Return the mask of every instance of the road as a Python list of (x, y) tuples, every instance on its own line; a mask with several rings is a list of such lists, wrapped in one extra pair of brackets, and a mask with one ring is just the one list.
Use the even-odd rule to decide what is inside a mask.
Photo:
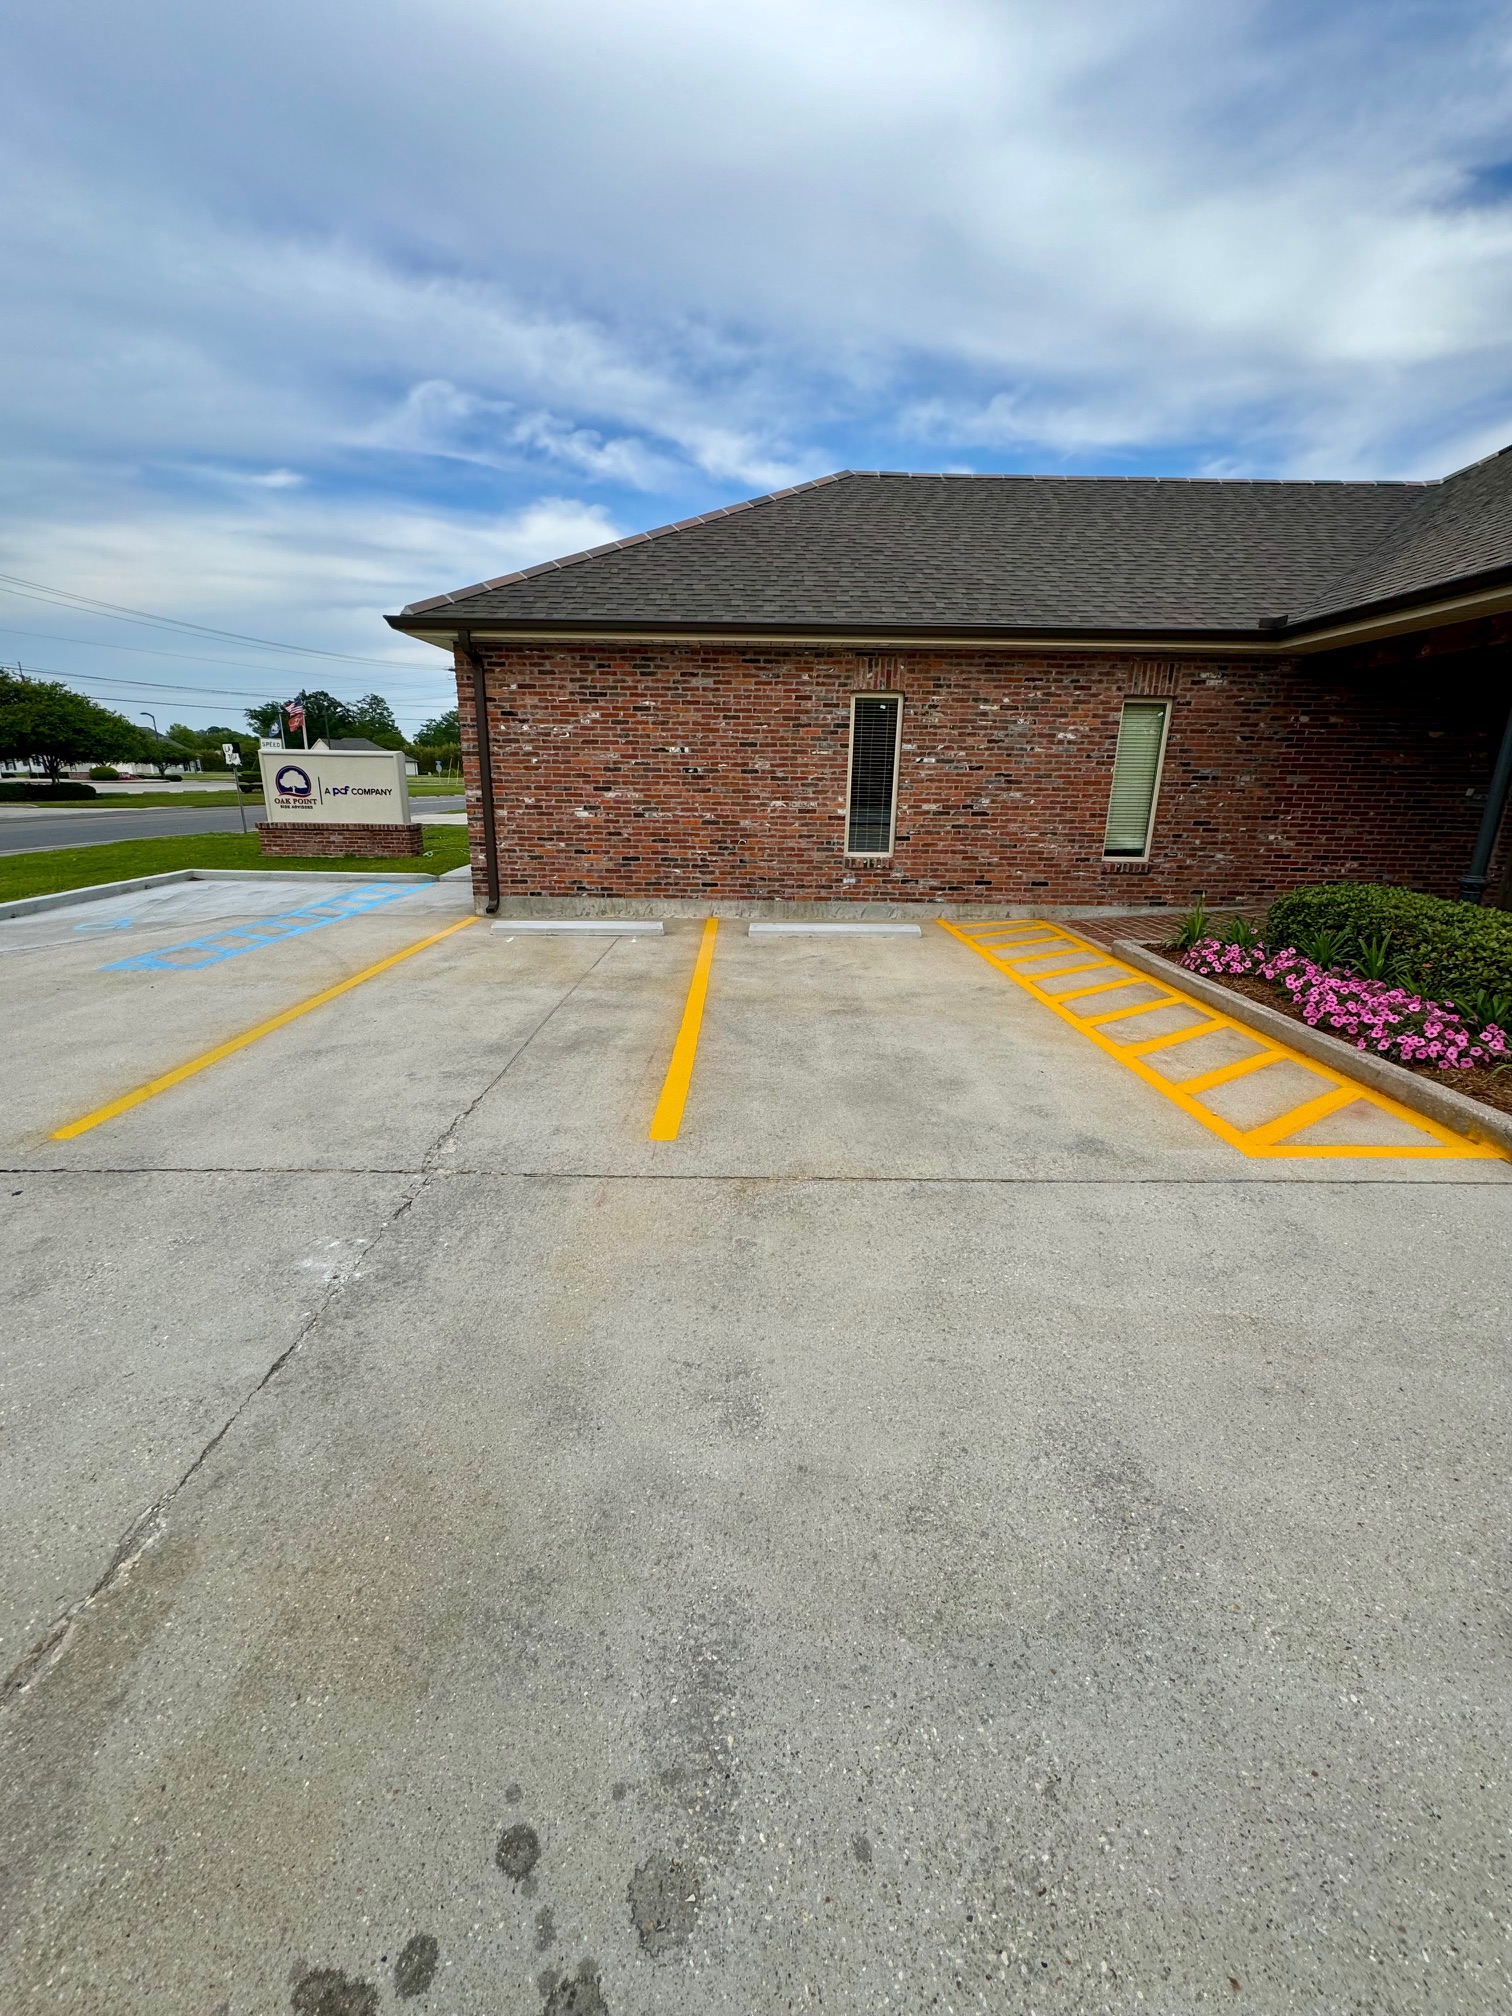
[[(475, 919), (462, 883), (353, 890), (312, 875), (298, 932), (268, 882), (188, 884), (0, 923), (5, 1447), (0, 1469), (0, 2008), (72, 2016), (947, 2016), (1247, 2016), (1499, 2016), (1512, 2007), (1507, 1880), (1506, 1344), (1512, 1165), (1480, 1156), (1244, 1156), (954, 938), (766, 941), (723, 919), (679, 1136), (647, 1139), (701, 938), (696, 918), (643, 938), (533, 937)], [(151, 1095), (63, 1141), (54, 1132), (151, 1086)], [(175, 1071), (254, 1028), (267, 1032), (184, 1078)]]
[[(242, 823), (233, 801), (224, 808), (147, 807), (138, 809), (89, 806), (65, 810), (0, 807), (0, 855), (53, 850), (147, 838), (240, 832)], [(420, 814), (462, 809), (465, 801), (460, 794), (454, 797), (413, 798), (411, 811)], [(248, 831), (263, 812), (261, 800), (245, 800)]]

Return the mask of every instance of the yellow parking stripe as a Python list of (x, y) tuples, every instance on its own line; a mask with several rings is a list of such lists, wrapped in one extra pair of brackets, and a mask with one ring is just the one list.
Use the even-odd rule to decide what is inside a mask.
[(407, 959), (478, 921), (471, 915), (383, 959), (346, 980), (319, 993), (274, 1016), (58, 1130), (50, 1137), (56, 1140), (71, 1140), (182, 1082)]
[(1356, 1102), (1361, 1095), (1362, 1088), (1348, 1082), (1340, 1082), (1327, 1092), (1314, 1098), (1303, 1105), (1247, 1131), (1245, 1139), (1256, 1147), (1290, 1137), (1330, 1114)]
[[(1080, 1018), (1084, 1025), (1101, 1027), (1167, 1006), (1182, 1005), (1175, 995), (1168, 994), (1153, 1002), (1144, 1002), (1137, 1005), (1100, 1013), (1092, 1017)], [(1208, 1023), (1206, 1027), (1217, 1026)]]
[(1283, 1052), (1269, 1048), (1210, 1071), (1180, 1080), (1183, 1089), (1191, 1094), (1207, 1091), (1234, 1081), (1258, 1068), (1283, 1060)]
[[(1430, 1117), (1350, 1079), (1346, 1074), (1260, 1034), (1240, 1021), (1130, 967), (1077, 934), (1044, 920), (1009, 921), (965, 927), (940, 919), (941, 926), (1107, 1054), (1240, 1153), (1257, 1158), (1380, 1159), (1512, 1159), (1498, 1145), (1467, 1139)], [(1328, 1089), (1256, 1126), (1243, 1129), (1201, 1103), (1200, 1094), (1240, 1080), (1276, 1063), (1297, 1063)], [(1309, 1126), (1360, 1101), (1430, 1137), (1421, 1143), (1296, 1143), (1294, 1137)], [(1232, 1030), (1260, 1046), (1259, 1052), (1184, 1081), (1167, 1079), (1144, 1059), (1221, 1030)], [(1103, 982), (1067, 993), (1050, 991), (1039, 983), (1058, 976), (1052, 971), (1032, 974), (1019, 970), (1025, 961), (1049, 952), (1071, 958), (1089, 954), (1110, 974)], [(1176, 1031), (1126, 1044), (1105, 1033), (1109, 1025), (1173, 1007), (1194, 1008), (1200, 1019)], [(1068, 1003), (1140, 984), (1157, 990), (1157, 998), (1084, 1016), (1076, 1014)], [(1076, 965), (1057, 969), (1062, 974), (1093, 968)]]
[[(1193, 1037), (1213, 1033), (1228, 1025), (1218, 1020), (1207, 1020), (1199, 1023), (1186, 1025), (1175, 1031), (1120, 1047), (1123, 1053), (1137, 1059), (1181, 1044)], [(1145, 1013), (1165, 1004), (1158, 1002), (1144, 1004)], [(1186, 1005), (1180, 1001), (1173, 1001), (1168, 1005)]]
[(717, 918), (711, 917), (706, 921), (680, 1027), (649, 1135), (652, 1141), (671, 1141), (677, 1139), (696, 1054), (717, 930)]
[[(1055, 996), (1057, 1000), (1068, 1001), (1086, 998), (1114, 990), (1130, 983), (1126, 981), (1105, 978), (1094, 985), (1090, 985), (1074, 990), (1058, 990)], [(1032, 976), (1037, 979), (1055, 976)], [(1072, 969), (1073, 970), (1095, 970), (1090, 968)]]

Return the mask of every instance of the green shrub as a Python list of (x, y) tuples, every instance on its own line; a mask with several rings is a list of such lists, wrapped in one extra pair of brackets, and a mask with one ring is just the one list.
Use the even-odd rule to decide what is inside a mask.
[(109, 764), (100, 764), (90, 768), (88, 774), (91, 779), (97, 781), (118, 781), (121, 775), (119, 771)]
[(1512, 913), (1429, 896), (1396, 887), (1334, 882), (1302, 889), (1276, 900), (1266, 920), (1266, 944), (1273, 950), (1294, 946), (1316, 958), (1310, 947), (1326, 941), (1336, 948), (1337, 961), (1359, 969), (1378, 962), (1387, 965), (1396, 982), (1433, 998), (1468, 1005), (1468, 997), (1512, 996)]
[(8, 781), (0, 784), (0, 802), (44, 803), (65, 800), (93, 799), (98, 795), (92, 785), (79, 782), (62, 782), (56, 785)]

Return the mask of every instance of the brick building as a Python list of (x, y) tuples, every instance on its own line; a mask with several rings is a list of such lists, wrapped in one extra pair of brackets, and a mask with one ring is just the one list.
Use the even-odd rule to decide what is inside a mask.
[(391, 625), (455, 652), (476, 892), (487, 908), (544, 900), (1079, 906), (1257, 902), (1300, 882), (1346, 875), (1474, 896), (1504, 881), (1506, 843), (1496, 838), (1512, 753), (1512, 449), (1435, 483), (1336, 483), (840, 474), (409, 606)]

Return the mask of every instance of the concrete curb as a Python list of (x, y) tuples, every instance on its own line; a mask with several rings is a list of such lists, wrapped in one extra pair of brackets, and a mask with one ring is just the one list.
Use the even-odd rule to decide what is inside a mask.
[(1229, 990), (1220, 983), (1194, 973), (1130, 940), (1119, 940), (1111, 948), (1119, 959), (1158, 980), (1173, 986), (1268, 1037), (1310, 1057), (1473, 1140), (1491, 1142), (1512, 1152), (1512, 1116), (1423, 1078), (1394, 1063)]
[(225, 881), (283, 880), (291, 882), (310, 880), (323, 875), (340, 875), (348, 879), (364, 881), (393, 881), (417, 884), (437, 882), (439, 878), (424, 872), (406, 871), (366, 871), (356, 874), (351, 871), (333, 870), (199, 869), (186, 871), (190, 880)]
[(497, 915), (504, 919), (537, 916), (704, 918), (783, 920), (930, 921), (940, 918), (965, 921), (1073, 920), (1146, 916), (1170, 921), (1177, 913), (1168, 906), (1143, 909), (1122, 905), (1053, 906), (863, 900), (847, 901), (801, 901), (780, 899), (640, 898), (520, 896), (503, 898)]
[(836, 921), (814, 919), (794, 921), (752, 921), (748, 927), (748, 935), (753, 937), (822, 936), (921, 936), (921, 925), (912, 922)]
[(614, 936), (664, 935), (663, 922), (659, 919), (650, 920), (643, 918), (603, 919), (579, 917), (559, 917), (555, 918), (518, 918), (495, 921), (490, 928), (495, 932), (503, 932), (513, 935), (590, 934)]
[[(195, 881), (258, 881), (272, 879), (300, 882), (311, 880), (311, 871), (185, 869), (98, 885), (90, 885), (0, 903), (0, 922), (83, 903), (112, 898), (170, 884)], [(424, 874), (379, 871), (359, 878), (370, 881), (400, 881), (414, 884), (436, 882), (439, 878)]]
[(81, 902), (102, 900), (151, 888), (195, 879), (194, 870), (165, 871), (155, 875), (16, 899), (0, 904), (0, 921), (39, 913)]

